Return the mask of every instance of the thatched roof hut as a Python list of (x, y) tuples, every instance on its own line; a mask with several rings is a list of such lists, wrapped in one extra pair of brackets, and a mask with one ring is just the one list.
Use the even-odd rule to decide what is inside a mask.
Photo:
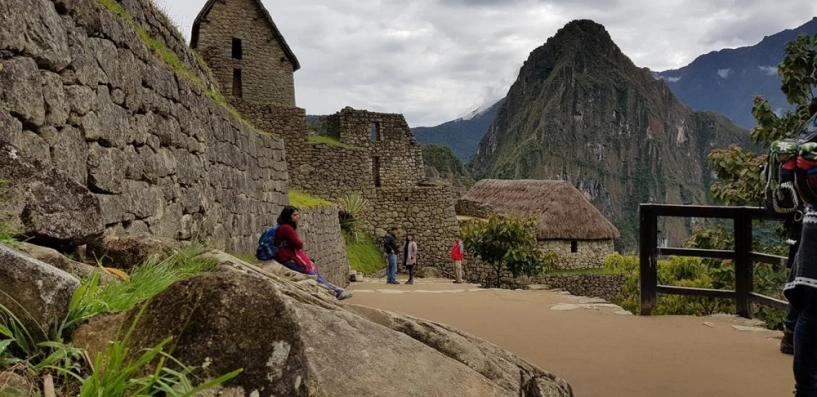
[(486, 217), (490, 213), (523, 217), (535, 217), (537, 224), (537, 240), (607, 240), (619, 238), (619, 231), (585, 197), (581, 192), (569, 183), (564, 181), (532, 180), (489, 180), (480, 180), (457, 204), (457, 215), (477, 217)]

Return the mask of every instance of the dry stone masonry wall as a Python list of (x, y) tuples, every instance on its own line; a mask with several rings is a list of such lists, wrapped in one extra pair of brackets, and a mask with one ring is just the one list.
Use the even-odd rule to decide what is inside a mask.
[[(117, 233), (146, 233), (179, 239), (206, 238), (217, 248), (241, 252), (252, 251), (268, 214), (276, 214), (286, 202), (287, 178), (283, 140), (255, 132), (220, 105), (207, 97), (200, 87), (161, 61), (139, 37), (131, 25), (95, 0), (53, 1), (43, 0), (0, 1), (0, 15), (6, 16), (0, 28), (0, 135), (26, 154), (56, 168), (90, 189), (98, 197), (107, 230)], [(162, 40), (180, 58), (190, 74), (201, 75), (191, 53), (166, 19), (159, 17), (148, 0), (124, 0), (122, 6), (136, 24), (152, 36)], [(212, 86), (206, 75), (198, 79)]]
[(619, 293), (626, 281), (626, 275), (607, 275), (601, 274), (597, 275), (587, 274), (552, 274), (532, 278), (529, 282), (532, 284), (540, 284), (545, 285), (553, 289), (561, 289), (569, 292), (573, 295), (580, 296), (601, 298), (609, 301)]
[(304, 244), (304, 252), (319, 269), (322, 275), (330, 282), (340, 287), (348, 285), (349, 271), (349, 264), (338, 218), (338, 209), (332, 205), (326, 207), (304, 208), (300, 209), (301, 219), (298, 226), (298, 232)]
[[(543, 250), (547, 252), (554, 252), (558, 254), (556, 261), (555, 267), (559, 269), (574, 269), (597, 268), (603, 267), (606, 256), (614, 252), (614, 244), (612, 240), (578, 240), (574, 241), (566, 240), (545, 240), (538, 242), (538, 246)], [(576, 252), (572, 251), (575, 244)]]
[[(459, 229), (454, 211), (454, 204), (448, 188), (444, 186), (417, 186), (415, 187), (400, 187), (379, 189), (370, 221), (378, 227), (379, 236), (384, 236), (386, 228), (397, 227), (401, 235), (399, 239), (401, 251), (405, 235), (408, 233), (413, 235), (418, 245), (418, 255), (417, 266), (418, 270), (428, 266), (435, 267), (444, 271), (449, 275), (454, 275), (453, 264), (450, 258), (450, 249), (454, 242)], [(398, 261), (402, 265), (403, 257), (402, 252), (398, 255)], [(375, 241), (381, 242), (382, 238)]]

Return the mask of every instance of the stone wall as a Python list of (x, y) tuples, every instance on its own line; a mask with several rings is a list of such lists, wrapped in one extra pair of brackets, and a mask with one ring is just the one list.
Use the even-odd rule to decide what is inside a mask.
[(568, 240), (545, 240), (543, 241), (538, 241), (538, 246), (545, 251), (554, 252), (558, 254), (558, 258), (556, 264), (556, 268), (561, 269), (573, 269), (596, 268), (603, 267), (606, 256), (614, 252), (614, 245), (612, 240), (575, 240), (576, 252), (572, 252), (572, 244), (575, 242)]
[[(267, 21), (267, 13), (258, 6), (258, 0), (215, 1), (207, 16), (192, 33), (197, 39), (192, 42), (197, 50), (208, 64), (226, 96), (232, 96), (235, 71), (240, 70), (242, 98), (250, 102), (273, 103), (295, 106), (294, 67)], [(233, 39), (241, 39), (241, 59), (234, 59), (232, 53)]]
[(254, 103), (233, 98), (229, 101), (238, 111), (244, 119), (260, 130), (280, 136), (285, 141), (287, 167), (291, 185), (300, 186), (303, 182), (312, 179), (310, 172), (314, 168), (311, 164), (313, 158), (312, 151), (312, 146), (309, 141), (309, 132), (306, 126), (306, 111), (301, 108), (269, 104)]
[(304, 243), (304, 251), (318, 268), (323, 276), (330, 282), (340, 287), (345, 287), (348, 283), (350, 267), (346, 252), (346, 246), (341, 233), (338, 217), (338, 211), (335, 206), (327, 207), (304, 208), (300, 210), (301, 218), (298, 227), (298, 233)]
[(345, 147), (327, 144), (311, 144), (312, 154), (309, 177), (292, 182), (297, 186), (312, 194), (335, 202), (349, 194), (360, 194), (371, 202), (376, 198), (375, 188), (373, 183), (371, 159), (368, 155), (369, 151), (365, 148)]
[(549, 275), (539, 276), (530, 280), (530, 284), (540, 284), (545, 285), (553, 289), (561, 289), (569, 292), (573, 295), (580, 296), (601, 298), (609, 301), (620, 292), (621, 288), (626, 281), (626, 275), (608, 275), (554, 274)]
[(496, 213), (492, 206), (486, 203), (465, 199), (458, 199), (455, 204), (455, 208), (457, 215), (479, 218), (488, 218), (489, 214)]
[[(7, 16), (0, 25), (0, 135), (25, 153), (57, 168), (90, 189), (99, 199), (106, 228), (113, 233), (148, 233), (169, 238), (208, 240), (214, 247), (236, 252), (254, 251), (259, 232), (271, 214), (277, 214), (286, 202), (287, 178), (283, 139), (257, 133), (234, 117), (229, 111), (206, 96), (200, 87), (161, 61), (123, 19), (93, 0), (56, 1), (23, 0), (0, 2), (0, 15)], [(126, 0), (121, 5), (148, 34), (165, 41), (194, 75), (201, 71), (191, 63), (195, 58), (165, 19), (159, 17), (149, 0)]]
[[(453, 201), (447, 186), (415, 186), (409, 187), (382, 188), (377, 190), (377, 199), (373, 202), (374, 206), (370, 220), (378, 237), (376, 243), (380, 244), (388, 228), (398, 227), (400, 245), (401, 251), (406, 233), (414, 235), (418, 248), (417, 270), (427, 266), (436, 267), (453, 276), (453, 264), (450, 258), (450, 249), (459, 231)], [(398, 263), (402, 266), (403, 257), (401, 252), (398, 256)]]
[[(355, 110), (348, 107), (335, 114), (328, 117), (327, 125), (328, 135), (347, 145), (368, 149), (373, 162), (373, 175), (376, 186), (385, 187), (410, 187), (425, 179), (421, 145), (417, 142), (403, 116), (399, 114), (389, 114)], [(376, 139), (372, 140), (373, 134)]]

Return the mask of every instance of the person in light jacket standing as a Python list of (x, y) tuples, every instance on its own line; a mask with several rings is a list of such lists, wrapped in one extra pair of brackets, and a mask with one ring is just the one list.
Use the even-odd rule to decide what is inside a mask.
[(404, 284), (413, 284), (414, 270), (417, 260), (417, 255), (418, 249), (417, 244), (414, 240), (413, 236), (409, 234), (406, 237), (406, 242), (404, 248), (404, 264), (406, 268), (409, 273), (409, 280)]
[(451, 258), (454, 263), (455, 276), (456, 278), (454, 282), (456, 284), (462, 283), (462, 261), (464, 258), (464, 244), (458, 236), (451, 250)]

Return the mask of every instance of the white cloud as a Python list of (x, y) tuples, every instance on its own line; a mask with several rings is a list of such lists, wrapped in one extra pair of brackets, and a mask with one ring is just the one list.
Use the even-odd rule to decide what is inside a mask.
[(722, 78), (727, 79), (730, 73), (731, 73), (731, 69), (727, 68), (728, 69), (719, 69), (717, 72), (718, 75)]
[(765, 73), (770, 76), (776, 76), (777, 74), (778, 68), (775, 66), (759, 66), (758, 68)]
[[(572, 19), (592, 19), (606, 26), (613, 39), (638, 66), (659, 70), (678, 68), (685, 65), (701, 54), (726, 47), (752, 45), (766, 36), (803, 23), (812, 15), (817, 15), (817, 2), (809, 0), (746, 0), (739, 2), (731, 0), (443, 0), (262, 0), (303, 66), (296, 74), (297, 103), (311, 114), (332, 113), (348, 105), (356, 108), (404, 113), (411, 125), (432, 125), (450, 120), (504, 96), (530, 52), (541, 45), (561, 27)], [(185, 35), (189, 35), (192, 22), (206, 0), (153, 0), (178, 24)]]

